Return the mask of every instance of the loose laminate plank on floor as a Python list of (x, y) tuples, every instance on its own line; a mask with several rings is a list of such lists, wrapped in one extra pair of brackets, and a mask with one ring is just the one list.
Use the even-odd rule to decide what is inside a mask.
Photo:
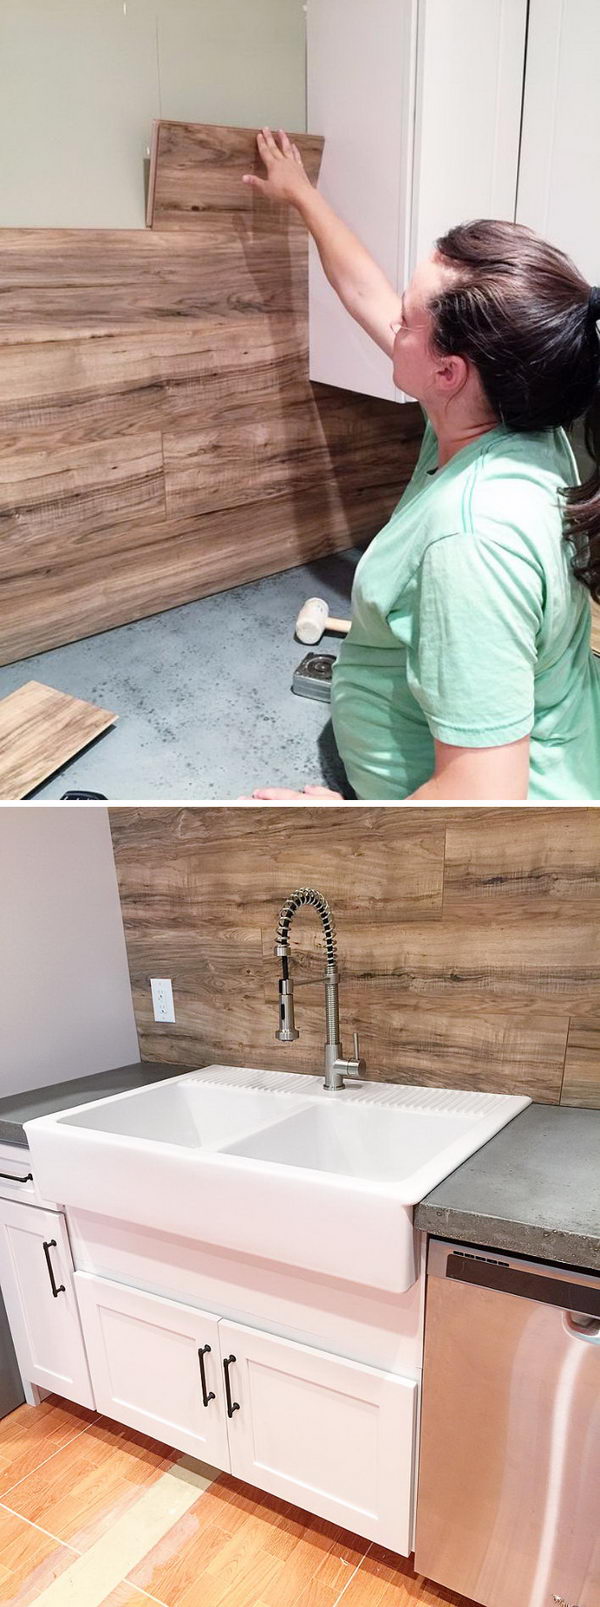
[(35, 681), (31, 681), (0, 701), (0, 800), (16, 800), (24, 798), (66, 762), (114, 723), (117, 718), (115, 714)]

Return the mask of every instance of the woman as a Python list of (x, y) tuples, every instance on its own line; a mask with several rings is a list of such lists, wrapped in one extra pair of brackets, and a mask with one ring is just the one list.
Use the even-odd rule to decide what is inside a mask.
[[(246, 175), (244, 180), (273, 201), (294, 204), (315, 239), (326, 275), (349, 312), (392, 359), (395, 384), (422, 404), (427, 421), (417, 468), (388, 524), (374, 539), (357, 567), (352, 596), (352, 624), (332, 677), (332, 718), (336, 741), (352, 788), (359, 799), (584, 800), (600, 799), (600, 663), (590, 651), (590, 596), (600, 598), (600, 289), (590, 287), (567, 257), (520, 225), (483, 219), (448, 231), (400, 298), (370, 256), (310, 183), (296, 146), (265, 128), (257, 139), (267, 178)], [(564, 428), (585, 414), (586, 446), (596, 467), (583, 487)], [(338, 797), (320, 788), (299, 792), (261, 788), (254, 798)]]

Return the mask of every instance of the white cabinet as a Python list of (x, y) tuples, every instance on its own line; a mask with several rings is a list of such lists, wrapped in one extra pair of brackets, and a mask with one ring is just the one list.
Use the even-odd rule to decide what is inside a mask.
[(417, 1382), (301, 1344), (92, 1274), (74, 1273), (96, 1401), (101, 1411), (329, 1520), (407, 1555), (411, 1549)]
[(219, 1325), (223, 1363), (227, 1362), (231, 1403), (237, 1405), (228, 1422), (232, 1472), (243, 1480), (405, 1555), (412, 1549), (412, 1477), (417, 1388), (416, 1382), (225, 1320)]
[(227, 1429), (223, 1405), (217, 1317), (186, 1305), (77, 1271), (75, 1278), (96, 1402), (100, 1412), (218, 1467), (228, 1467)]
[[(453, 224), (480, 216), (510, 218), (515, 217), (528, 0), (308, 0), (308, 125), (326, 137), (319, 189), (367, 246), (400, 293), (418, 261), (429, 254), (435, 239)], [(392, 399), (405, 400), (394, 388), (390, 361), (347, 315), (326, 280), (311, 241), (310, 282), (310, 378)]]
[(600, 162), (600, 95), (598, 89), (598, 62), (600, 54), (600, 6), (597, 0), (530, 0), (530, 8), (523, 116), (523, 130), (516, 217), (568, 254), (592, 284), (600, 281), (600, 234), (597, 217), (596, 188)]
[(21, 1374), (24, 1380), (89, 1407), (94, 1404), (73, 1283), (73, 1270), (65, 1219), (60, 1213), (0, 1197), (0, 1282)]

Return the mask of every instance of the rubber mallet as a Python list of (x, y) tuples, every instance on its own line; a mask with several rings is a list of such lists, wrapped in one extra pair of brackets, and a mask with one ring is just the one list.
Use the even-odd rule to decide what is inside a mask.
[(324, 632), (336, 632), (346, 635), (350, 628), (350, 620), (331, 617), (326, 601), (318, 597), (312, 597), (305, 602), (298, 615), (295, 627), (295, 634), (298, 640), (304, 644), (313, 645), (319, 642)]

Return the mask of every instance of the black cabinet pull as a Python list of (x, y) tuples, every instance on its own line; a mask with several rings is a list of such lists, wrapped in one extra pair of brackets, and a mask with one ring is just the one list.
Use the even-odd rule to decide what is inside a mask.
[(0, 1178), (6, 1178), (13, 1182), (21, 1184), (33, 1180), (33, 1174), (29, 1173), (24, 1177), (17, 1177), (13, 1174), (9, 1174), (2, 1171), (0, 1174)]
[(208, 1343), (198, 1350), (198, 1355), (200, 1368), (203, 1404), (205, 1408), (208, 1407), (210, 1401), (215, 1399), (215, 1393), (212, 1391), (208, 1392), (207, 1389), (204, 1356), (211, 1352), (211, 1346)]
[(223, 1363), (225, 1379), (225, 1385), (228, 1417), (231, 1419), (235, 1411), (240, 1409), (240, 1403), (232, 1401), (229, 1371), (229, 1366), (237, 1361), (235, 1355), (231, 1354), (229, 1357), (225, 1358)]
[(50, 1257), (50, 1248), (57, 1248), (57, 1241), (53, 1240), (48, 1242), (44, 1241), (43, 1246), (48, 1271), (52, 1290), (54, 1298), (57, 1298), (60, 1292), (66, 1292), (64, 1285), (57, 1286), (55, 1280)]

